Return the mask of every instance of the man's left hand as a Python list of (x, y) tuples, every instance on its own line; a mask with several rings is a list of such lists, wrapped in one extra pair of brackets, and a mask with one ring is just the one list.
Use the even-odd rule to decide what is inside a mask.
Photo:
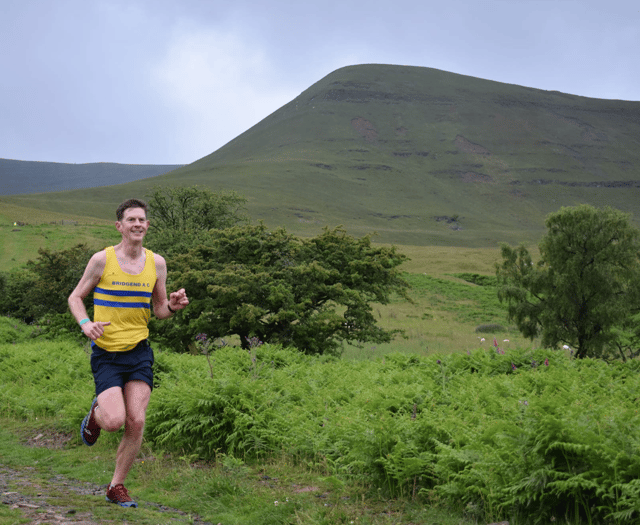
[(174, 292), (172, 292), (169, 297), (169, 307), (173, 310), (180, 310), (186, 307), (189, 303), (186, 293), (184, 288)]

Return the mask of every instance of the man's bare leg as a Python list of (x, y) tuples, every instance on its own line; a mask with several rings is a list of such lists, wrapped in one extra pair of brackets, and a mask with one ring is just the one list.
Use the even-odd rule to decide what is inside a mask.
[(116, 432), (124, 425), (126, 416), (126, 410), (122, 387), (115, 386), (108, 389), (99, 394), (97, 398), (97, 406), (94, 412), (94, 416), (96, 421), (102, 430), (109, 432)]
[(135, 380), (125, 384), (123, 397), (124, 401), (125, 416), (124, 423), (125, 427), (124, 434), (118, 449), (116, 456), (116, 465), (111, 485), (123, 484), (140, 450), (142, 442), (146, 415), (146, 410), (150, 399), (151, 389), (144, 381)]

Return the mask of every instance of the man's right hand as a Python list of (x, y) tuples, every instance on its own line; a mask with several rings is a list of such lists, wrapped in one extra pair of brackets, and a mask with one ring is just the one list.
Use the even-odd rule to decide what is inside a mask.
[(84, 334), (89, 338), (94, 341), (101, 337), (104, 332), (104, 328), (112, 323), (108, 322), (93, 322), (89, 321), (82, 325), (81, 328)]

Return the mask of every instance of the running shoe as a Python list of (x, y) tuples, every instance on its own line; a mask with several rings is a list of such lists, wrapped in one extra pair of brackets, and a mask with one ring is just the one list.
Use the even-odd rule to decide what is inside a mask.
[(123, 484), (118, 484), (114, 486), (110, 485), (108, 488), (106, 495), (106, 501), (117, 504), (124, 507), (138, 507), (137, 503), (130, 497), (127, 490)]
[(82, 421), (81, 428), (81, 436), (84, 443), (88, 446), (93, 446), (99, 437), (101, 429), (95, 418), (95, 410), (97, 407), (97, 396), (93, 401), (89, 412)]

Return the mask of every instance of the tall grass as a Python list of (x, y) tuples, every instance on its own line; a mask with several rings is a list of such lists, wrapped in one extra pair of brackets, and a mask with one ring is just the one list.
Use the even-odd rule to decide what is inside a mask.
[[(410, 301), (396, 300), (387, 305), (374, 305), (374, 313), (383, 328), (404, 330), (404, 337), (397, 337), (392, 343), (380, 344), (345, 345), (343, 356), (347, 358), (368, 359), (383, 356), (390, 352), (408, 352), (420, 355), (466, 351), (489, 345), (494, 337), (512, 347), (536, 344), (523, 338), (516, 328), (507, 323), (505, 307), (497, 300), (495, 277), (472, 273), (447, 273), (437, 277), (421, 273), (405, 273), (404, 277), (410, 284)], [(455, 269), (455, 263), (449, 267)]]
[[(511, 523), (636, 523), (640, 513), (638, 490), (640, 429), (635, 399), (640, 383), (639, 362), (609, 364), (588, 360), (576, 361), (562, 351), (484, 347), (473, 351), (427, 356), (392, 354), (372, 360), (353, 361), (306, 356), (285, 348), (263, 345), (250, 352), (227, 346), (211, 354), (214, 377), (204, 356), (157, 352), (156, 388), (149, 408), (146, 436), (154, 448), (212, 461), (232, 458), (246, 465), (283, 461), (312, 472), (335, 485), (353, 484), (363, 488), (365, 494), (419, 501), (425, 505), (457, 508), (477, 520), (509, 519)], [(28, 419), (55, 413), (74, 428), (79, 424), (91, 396), (87, 357), (82, 348), (70, 342), (26, 342), (0, 345), (0, 415)]]

